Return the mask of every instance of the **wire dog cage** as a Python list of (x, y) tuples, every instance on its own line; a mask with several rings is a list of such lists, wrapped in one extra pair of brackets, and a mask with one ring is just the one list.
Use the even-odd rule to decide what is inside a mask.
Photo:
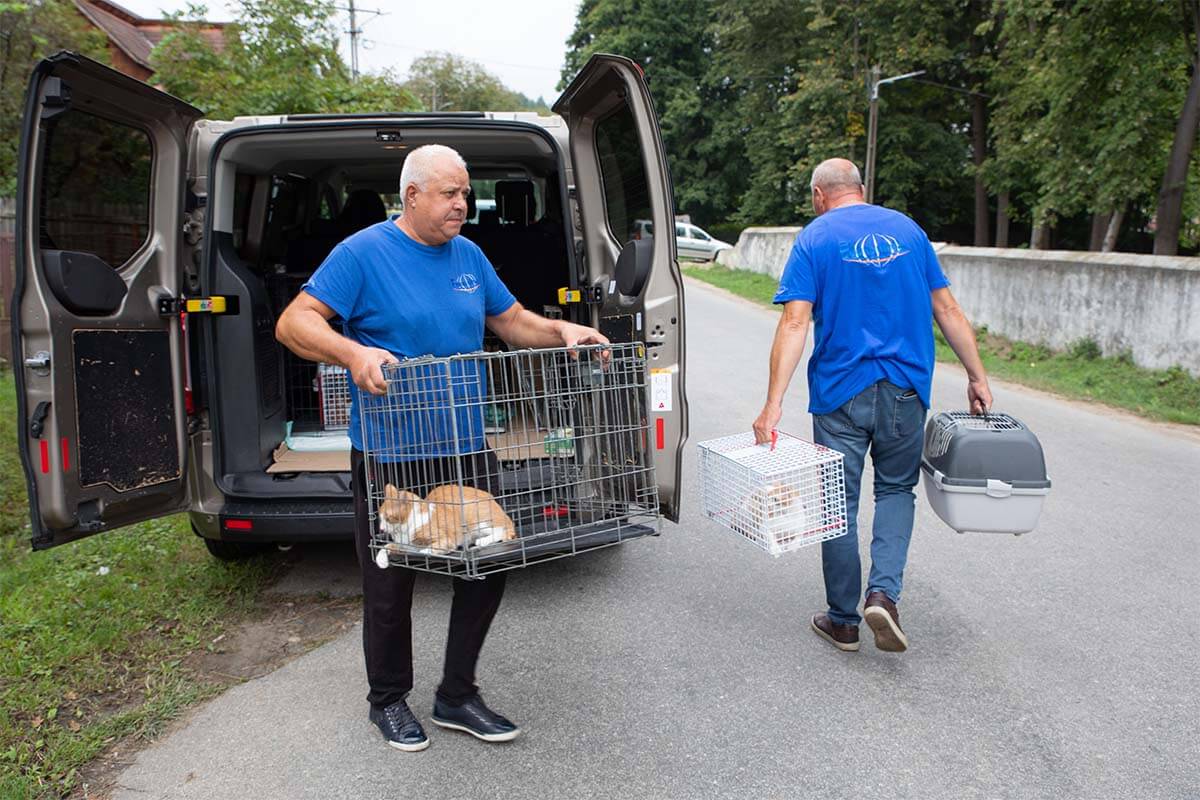
[(753, 433), (743, 433), (699, 443), (701, 489), (705, 514), (774, 556), (843, 535), (847, 532), (843, 457), (841, 453), (782, 433), (774, 445), (756, 445)]
[(645, 347), (637, 343), (416, 358), (383, 367), (388, 393), (378, 396), (359, 393), (373, 556), (380, 567), (395, 565), (470, 578), (611, 545), (658, 532), (660, 511), (648, 429)]

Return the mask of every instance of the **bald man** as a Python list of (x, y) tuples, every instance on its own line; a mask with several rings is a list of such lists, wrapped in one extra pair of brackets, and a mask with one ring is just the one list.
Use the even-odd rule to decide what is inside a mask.
[[(935, 355), (931, 319), (935, 320), (968, 373), (967, 406), (976, 414), (991, 407), (992, 398), (971, 325), (956, 302), (925, 232), (902, 213), (866, 203), (858, 167), (846, 159), (830, 159), (817, 166), (811, 179), (812, 205), (818, 217), (797, 236), (773, 302), (784, 306), (770, 356), (768, 399), (753, 426), (758, 443), (766, 443), (781, 418), (784, 395), (803, 353), (809, 322), (815, 322), (815, 347), (807, 368), (814, 441), (844, 454), (848, 533), (821, 545), (828, 611), (812, 616), (811, 630), (841, 651), (858, 651), (860, 622), (865, 618), (881, 651), (902, 652), (909, 646), (897, 610), (914, 518), (915, 488), (919, 473), (925, 416), (929, 407)], [(868, 450), (873, 462), (875, 510), (871, 547), (871, 566), (864, 598), (856, 520), (862, 472)], [(864, 599), (863, 615), (858, 614), (859, 598)]]
[[(381, 366), (400, 357), (445, 356), (476, 351), (482, 348), (485, 325), (513, 348), (570, 346), (608, 341), (599, 331), (561, 320), (551, 320), (524, 309), (498, 277), (491, 263), (476, 245), (460, 235), (471, 187), (466, 163), (454, 149), (433, 143), (410, 151), (399, 176), (404, 213), (396, 222), (382, 221), (352, 235), (336, 247), (280, 317), (276, 331), (279, 341), (303, 358), (343, 365), (353, 379), (350, 437), (356, 542), (363, 582), (363, 639), (368, 684), (369, 720), (378, 727), (388, 745), (403, 752), (425, 750), (430, 740), (406, 700), (414, 682), (411, 611), (415, 571), (396, 567), (378, 569), (371, 550), (374, 529), (369, 517), (360, 392), (382, 395), (388, 391)], [(475, 672), (481, 649), (502, 598), (507, 573), (499, 572), (480, 580), (455, 579), (442, 681), (437, 689), (431, 719), (438, 726), (467, 733), (484, 742), (508, 742), (521, 732), (513, 722), (487, 707), (479, 695)], [(424, 495), (435, 486), (458, 480), (499, 494), (497, 458), (480, 438), (449, 443), (427, 442), (428, 458), (407, 463), (406, 475), (424, 477), (424, 484), (401, 487)], [(399, 433), (383, 429), (372, 432), (377, 463), (395, 460), (380, 443), (401, 440)], [(336, 332), (328, 323), (335, 317), (342, 319), (343, 333)]]

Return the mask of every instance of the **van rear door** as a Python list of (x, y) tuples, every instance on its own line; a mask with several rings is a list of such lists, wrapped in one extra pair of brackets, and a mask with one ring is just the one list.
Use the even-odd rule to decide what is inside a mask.
[(30, 501), (33, 547), (39, 549), (184, 509), (188, 501), (184, 478), (187, 419), (183, 404), (184, 364), (179, 317), (174, 303), (181, 291), (181, 232), (183, 221), (187, 131), (202, 112), (143, 83), (76, 54), (62, 53), (42, 61), (34, 70), (27, 93), (18, 168), (15, 286), (11, 311), (21, 453)]
[[(599, 300), (599, 329), (614, 341), (643, 341), (648, 345), (651, 426), (661, 509), (666, 518), (678, 522), (683, 448), (687, 435), (687, 406), (684, 377), (683, 279), (677, 262), (671, 180), (653, 103), (639, 65), (621, 56), (599, 54), (592, 57), (552, 107), (567, 121), (571, 159), (570, 194), (575, 198), (590, 286), (589, 299)], [(647, 235), (648, 230), (666, 233), (658, 236)]]

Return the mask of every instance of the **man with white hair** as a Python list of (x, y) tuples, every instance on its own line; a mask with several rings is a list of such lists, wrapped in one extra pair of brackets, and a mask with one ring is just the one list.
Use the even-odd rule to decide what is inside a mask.
[[(391, 746), (403, 751), (417, 751), (429, 746), (426, 734), (405, 700), (413, 685), (411, 611), (415, 571), (394, 567), (379, 570), (372, 558), (358, 392), (387, 393), (381, 366), (403, 357), (452, 355), (480, 350), (485, 326), (514, 347), (547, 347), (608, 342), (597, 330), (560, 320), (549, 320), (523, 308), (506, 288), (479, 247), (459, 234), (466, 217), (470, 184), (465, 162), (455, 150), (441, 145), (425, 145), (410, 152), (401, 171), (402, 216), (394, 222), (382, 221), (354, 234), (336, 246), (277, 321), (277, 339), (303, 358), (346, 366), (354, 382), (350, 427), (356, 542), (363, 582), (363, 634), (371, 719)], [(442, 681), (436, 694), (432, 718), (437, 725), (462, 731), (488, 742), (508, 741), (520, 734), (516, 725), (484, 705), (475, 684), (475, 668), (482, 645), (502, 597), (507, 573), (501, 571), (481, 580), (454, 579), (454, 593)], [(489, 484), (500, 473), (494, 453), (485, 449), (456, 464), (451, 458), (437, 457), (415, 463), (407, 474), (425, 476), (433, 484), (455, 481), (459, 465), (469, 481), (495, 493), (499, 488)], [(335, 317), (342, 319), (343, 335), (336, 332), (328, 322)], [(433, 486), (407, 487), (423, 496)]]
[[(843, 652), (859, 650), (859, 624), (864, 616), (881, 651), (906, 651), (909, 641), (900, 626), (897, 607), (913, 524), (915, 496), (934, 366), (933, 318), (968, 372), (967, 401), (972, 413), (984, 413), (993, 402), (971, 325), (956, 302), (925, 233), (912, 219), (898, 212), (866, 203), (858, 167), (846, 159), (831, 159), (818, 164), (811, 179), (812, 205), (818, 217), (799, 234), (783, 272), (774, 302), (785, 305), (770, 355), (768, 399), (753, 426), (758, 443), (766, 443), (780, 420), (784, 395), (803, 353), (809, 322), (815, 323), (815, 345), (807, 368), (814, 441), (843, 453), (848, 533), (821, 544), (828, 610), (812, 617), (811, 630)], [(862, 472), (868, 449), (873, 462), (875, 508), (869, 574), (862, 617), (858, 612), (862, 581), (856, 521)]]

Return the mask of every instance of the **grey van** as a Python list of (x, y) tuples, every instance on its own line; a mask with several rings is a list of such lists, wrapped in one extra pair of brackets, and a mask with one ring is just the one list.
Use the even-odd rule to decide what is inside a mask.
[(687, 434), (682, 280), (673, 237), (633, 237), (634, 220), (651, 220), (658, 230), (672, 230), (672, 188), (652, 101), (639, 66), (624, 57), (594, 56), (553, 106), (554, 115), (486, 112), (319, 114), (207, 120), (189, 104), (77, 54), (61, 53), (38, 64), (29, 83), (20, 150), (16, 278), (12, 310), (21, 451), (31, 508), (35, 550), (183, 510), (215, 556), (234, 559), (266, 544), (349, 537), (353, 533), (349, 471), (270, 470), (291, 425), (309, 414), (316, 365), (292, 357), (273, 338), (276, 317), (338, 240), (387, 211), (407, 149), (435, 141), (462, 152), (473, 178), (496, 199), (463, 230), (483, 248), (517, 298), (528, 308), (598, 327), (613, 341), (643, 341), (658, 387), (667, 374), (672, 402), (648, 412), (662, 514), (679, 520), (681, 451)]

